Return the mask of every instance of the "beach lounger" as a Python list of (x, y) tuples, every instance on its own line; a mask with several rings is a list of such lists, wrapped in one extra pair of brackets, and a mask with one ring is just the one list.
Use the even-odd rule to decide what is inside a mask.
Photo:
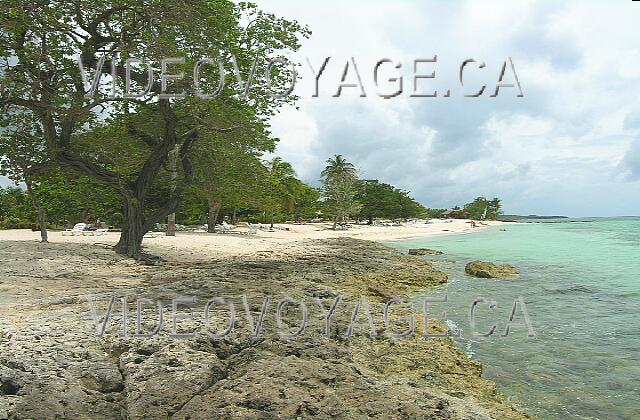
[(87, 225), (84, 223), (76, 223), (72, 229), (67, 229), (61, 232), (63, 236), (70, 235), (72, 236), (78, 234), (82, 235)]
[(261, 225), (255, 225), (249, 224), (248, 227), (248, 231), (243, 232), (243, 234), (250, 235), (257, 235), (257, 232), (260, 226)]
[(80, 233), (83, 235), (95, 236), (99, 236), (104, 234), (108, 232), (109, 229), (107, 228), (98, 228), (100, 229), (92, 230), (84, 230)]
[(224, 221), (222, 225), (219, 224), (215, 226), (215, 232), (218, 233), (229, 233), (235, 230), (236, 226), (235, 225), (231, 225), (225, 222)]

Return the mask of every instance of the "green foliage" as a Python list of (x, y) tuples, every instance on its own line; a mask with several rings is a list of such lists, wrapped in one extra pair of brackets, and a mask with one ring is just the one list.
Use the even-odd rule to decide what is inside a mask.
[(312, 187), (297, 179), (293, 179), (290, 189), (293, 195), (293, 218), (295, 221), (308, 220), (315, 218), (319, 209), (319, 200), (322, 193), (317, 189)]
[(5, 229), (22, 228), (30, 228), (35, 218), (35, 214), (29, 198), (26, 193), (17, 187), (8, 187), (4, 188), (0, 187), (0, 227)]
[[(235, 126), (258, 142), (264, 141), (269, 119), (281, 105), (295, 101), (295, 96), (277, 97), (270, 94), (285, 91), (289, 83), (290, 69), (274, 65), (270, 84), (263, 72), (257, 72), (247, 96), (240, 96), (252, 68), (264, 68), (264, 64), (299, 49), (301, 39), (309, 36), (309, 30), (299, 24), (259, 10), (256, 5), (222, 0), (196, 0), (187, 2), (174, 0), (109, 1), (61, 0), (38, 2), (23, 0), (5, 0), (0, 15), (0, 105), (6, 118), (0, 119), (0, 130), (20, 129), (25, 135), (11, 135), (18, 145), (19, 156), (9, 156), (0, 144), (0, 156), (8, 156), (3, 163), (15, 181), (26, 181), (29, 191), (41, 189), (27, 178), (49, 164), (63, 166), (110, 188), (120, 196), (123, 210), (123, 234), (115, 249), (123, 255), (138, 256), (144, 232), (178, 207), (180, 196), (192, 178), (190, 149), (198, 138), (209, 138)], [(173, 100), (158, 97), (161, 87), (159, 71), (154, 72), (150, 97), (134, 100), (121, 98), (124, 82), (123, 63), (130, 58), (140, 59), (156, 68), (164, 57), (183, 57), (186, 62), (171, 67), (172, 74), (184, 73), (184, 79), (170, 83), (169, 93), (187, 92), (187, 99)], [(217, 57), (225, 61), (224, 88), (215, 99), (203, 100), (194, 97), (193, 66), (202, 57)], [(114, 62), (117, 66), (116, 97), (111, 97), (103, 78), (99, 92), (91, 98), (85, 97), (86, 87), (76, 61), (79, 56), (91, 80), (102, 56), (106, 57), (103, 70), (108, 70)], [(206, 65), (201, 68), (202, 89), (210, 93), (218, 78), (217, 65)], [(177, 149), (180, 177), (175, 183), (166, 170), (168, 155)], [(132, 72), (134, 93), (146, 84), (146, 73), (139, 69)], [(236, 66), (243, 77), (239, 82), (234, 73)], [(47, 203), (38, 206), (32, 194), (33, 206), (47, 208)], [(57, 188), (59, 193), (73, 188)]]
[[(47, 213), (48, 225), (54, 227), (69, 227), (78, 222), (100, 219), (110, 225), (120, 225), (122, 218), (121, 202), (118, 196), (110, 189), (84, 176), (73, 176), (61, 170), (57, 170), (44, 174), (39, 175), (33, 180), (37, 187), (34, 192), (38, 200), (43, 206)], [(0, 227), (5, 228), (29, 228), (36, 223), (36, 213), (27, 192), (18, 187), (0, 188)]]
[(264, 162), (263, 161), (266, 174), (261, 183), (263, 186), (261, 203), (272, 223), (277, 218), (283, 218), (294, 213), (296, 202), (296, 190), (299, 181), (295, 177), (295, 172), (290, 163), (283, 161), (279, 156), (272, 159)]
[(334, 229), (337, 222), (343, 222), (348, 216), (358, 214), (361, 208), (361, 204), (356, 199), (358, 188), (357, 170), (353, 164), (349, 162), (340, 155), (336, 155), (326, 161), (327, 165), (321, 174), (323, 185), (323, 194), (325, 198), (324, 204), (329, 213), (334, 216)]
[(488, 200), (484, 197), (481, 196), (476, 198), (473, 202), (465, 204), (463, 211), (465, 212), (467, 217), (472, 219), (487, 220), (494, 220), (502, 213), (501, 206), (501, 200), (497, 197), (492, 200)]
[(404, 218), (411, 218), (424, 216), (426, 212), (426, 208), (409, 196), (408, 192), (396, 188), (389, 184), (379, 182), (378, 180), (362, 180), (357, 193), (355, 199), (363, 205), (360, 211), (360, 216), (371, 221), (375, 218), (387, 218), (391, 219)]
[(38, 187), (36, 194), (46, 211), (49, 222), (55, 226), (70, 227), (79, 222), (100, 220), (111, 226), (119, 226), (122, 221), (122, 204), (119, 196), (111, 189), (85, 176), (79, 176), (59, 169), (38, 177)]
[(426, 210), (426, 214), (425, 214), (427, 218), (442, 218), (447, 210), (448, 209), (434, 209), (430, 208)]

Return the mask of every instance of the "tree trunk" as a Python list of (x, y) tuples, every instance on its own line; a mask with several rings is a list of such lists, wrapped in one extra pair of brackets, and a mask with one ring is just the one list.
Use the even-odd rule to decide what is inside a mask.
[(207, 229), (209, 233), (215, 233), (215, 227), (217, 220), (220, 208), (221, 208), (221, 203), (212, 199), (208, 199), (208, 206), (209, 206), (207, 223), (209, 228)]
[(41, 207), (39, 202), (33, 190), (31, 181), (25, 181), (27, 186), (27, 190), (32, 202), (32, 204), (37, 214), (37, 223), (38, 223), (41, 236), (41, 243), (48, 243), (48, 233), (46, 227), (46, 215), (45, 210)]
[(338, 218), (336, 215), (334, 218), (333, 224), (333, 228), (331, 229), (336, 230), (337, 226), (337, 222)]
[(166, 236), (175, 236), (176, 230), (175, 215), (176, 217), (175, 213), (172, 213), (168, 215), (167, 219), (167, 223)]
[[(177, 187), (177, 157), (178, 153), (179, 145), (176, 145), (172, 151), (168, 155), (168, 167), (170, 174), (170, 185), (171, 197), (175, 194)], [(175, 212), (168, 215), (167, 223), (166, 236), (175, 236), (176, 230), (176, 216)]]
[(233, 209), (232, 218), (232, 224), (235, 225), (237, 224), (237, 212), (235, 208)]
[(141, 254), (143, 236), (146, 232), (143, 231), (144, 215), (140, 201), (136, 198), (125, 198), (124, 202), (122, 230), (119, 242), (113, 247), (117, 253), (128, 257), (139, 258)]

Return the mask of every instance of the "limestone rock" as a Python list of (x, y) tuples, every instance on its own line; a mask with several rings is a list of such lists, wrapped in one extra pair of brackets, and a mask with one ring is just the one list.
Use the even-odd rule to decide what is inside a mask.
[(421, 256), (430, 255), (441, 255), (444, 253), (441, 251), (435, 250), (427, 248), (411, 248), (413, 249), (409, 249), (408, 254), (411, 255)]
[(465, 266), (465, 272), (472, 276), (482, 278), (513, 278), (519, 274), (518, 270), (514, 266), (507, 264), (499, 264), (477, 260), (469, 263)]

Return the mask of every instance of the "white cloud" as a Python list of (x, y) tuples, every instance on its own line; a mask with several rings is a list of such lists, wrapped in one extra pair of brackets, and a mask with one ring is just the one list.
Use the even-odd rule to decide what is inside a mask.
[[(340, 152), (360, 167), (362, 176), (379, 179), (412, 191), (418, 199), (431, 206), (446, 207), (465, 202), (480, 194), (502, 196), (507, 212), (583, 215), (635, 214), (640, 206), (639, 183), (640, 175), (640, 112), (634, 105), (640, 96), (640, 50), (635, 36), (640, 6), (632, 2), (577, 2), (527, 1), (457, 2), (430, 1), (426, 2), (338, 1), (308, 2), (280, 1), (258, 1), (265, 9), (310, 25), (313, 37), (304, 44), (298, 58), (309, 56), (317, 68), (324, 56), (333, 56), (321, 81), (321, 98), (310, 98), (313, 81), (305, 63), (297, 93), (301, 95), (300, 110), (287, 109), (273, 120), (274, 133), (282, 139), (277, 153), (291, 161), (302, 178), (315, 183), (327, 157)], [(487, 67), (468, 79), (471, 86), (486, 83), (492, 92), (502, 61), (512, 56), (526, 97), (516, 99), (514, 90), (504, 89), (498, 98), (461, 98), (457, 80), (459, 63), (470, 57), (486, 61)], [(372, 71), (375, 61), (387, 57), (403, 63), (404, 95), (386, 101), (375, 95)], [(437, 53), (436, 81), (424, 81), (424, 88), (452, 88), (453, 98), (410, 98), (412, 59), (431, 57)], [(333, 98), (345, 60), (355, 56), (369, 97), (358, 99), (356, 90), (342, 98)]]

